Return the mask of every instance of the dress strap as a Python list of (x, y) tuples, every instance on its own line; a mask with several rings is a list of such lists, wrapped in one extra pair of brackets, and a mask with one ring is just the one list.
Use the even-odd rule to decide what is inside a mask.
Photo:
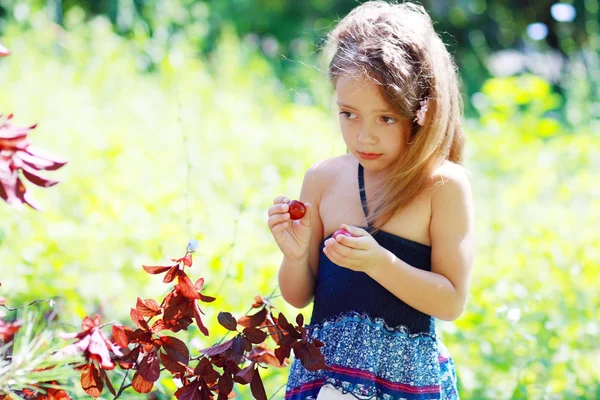
[(363, 166), (362, 166), (359, 161), (358, 166), (358, 178), (359, 192), (362, 206), (365, 217), (367, 220), (368, 225), (370, 226), (370, 224), (368, 216), (368, 211), (366, 195), (364, 183), (364, 171)]

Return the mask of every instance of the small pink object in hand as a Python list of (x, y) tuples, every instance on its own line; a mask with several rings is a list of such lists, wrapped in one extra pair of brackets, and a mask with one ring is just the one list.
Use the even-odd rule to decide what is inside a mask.
[(339, 229), (341, 230), (338, 230), (332, 234), (332, 238), (335, 239), (338, 235), (342, 235), (352, 237), (351, 233), (344, 229)]

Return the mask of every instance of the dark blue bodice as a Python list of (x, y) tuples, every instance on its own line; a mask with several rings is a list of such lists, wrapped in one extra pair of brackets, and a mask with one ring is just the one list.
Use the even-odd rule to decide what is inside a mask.
[[(413, 308), (398, 298), (365, 273), (351, 270), (332, 263), (323, 252), (324, 241), (322, 241), (318, 272), (316, 280), (313, 312), (311, 318), (311, 324), (317, 324), (328, 318), (349, 311), (368, 314), (372, 318), (382, 318), (389, 327), (404, 326), (412, 333), (419, 333), (424, 332), (435, 333), (434, 318)], [(377, 231), (373, 236), (379, 244), (413, 267), (427, 271), (431, 271), (431, 247), (384, 231)], [(358, 173), (360, 194), (364, 212), (368, 215), (364, 186), (363, 169), (359, 162), (359, 169)]]

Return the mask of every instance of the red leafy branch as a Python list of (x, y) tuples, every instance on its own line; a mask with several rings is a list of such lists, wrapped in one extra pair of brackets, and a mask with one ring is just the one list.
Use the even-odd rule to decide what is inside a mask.
[(23, 182), (23, 177), (33, 184), (42, 187), (50, 187), (56, 185), (59, 181), (48, 179), (39, 174), (41, 170), (52, 171), (63, 167), (67, 161), (30, 145), (29, 134), (37, 125), (26, 127), (18, 127), (10, 123), (13, 115), (9, 114), (4, 120), (0, 120), (0, 198), (12, 205), (19, 206), (26, 204), (35, 209), (40, 209), (28, 193)]
[[(263, 364), (280, 367), (289, 365), (289, 358), (292, 350), (306, 368), (312, 370), (327, 368), (324, 358), (319, 349), (324, 343), (309, 338), (301, 313), (296, 317), (296, 325), (291, 324), (280, 311), (277, 317), (271, 313), (275, 308), (268, 299), (256, 295), (252, 308), (255, 312), (237, 319), (227, 312), (219, 312), (218, 322), (230, 332), (238, 333), (234, 338), (201, 351), (201, 355), (192, 357), (186, 344), (179, 339), (164, 333), (185, 330), (194, 322), (205, 336), (209, 333), (201, 318), (203, 314), (198, 302), (212, 303), (215, 298), (202, 293), (205, 284), (202, 277), (193, 284), (186, 271), (193, 266), (194, 245), (189, 245), (182, 258), (172, 258), (170, 265), (152, 266), (143, 266), (144, 270), (152, 275), (164, 274), (162, 282), (175, 284), (160, 303), (152, 299), (137, 299), (135, 307), (130, 310), (130, 316), (136, 328), (118, 325), (112, 325), (112, 341), (106, 339), (100, 331), (99, 319), (85, 318), (82, 332), (70, 336), (79, 340), (69, 346), (85, 354), (87, 363), (80, 367), (82, 372), (81, 383), (84, 390), (93, 397), (99, 397), (105, 384), (116, 399), (130, 385), (137, 393), (149, 393), (164, 369), (182, 384), (175, 394), (178, 399), (189, 400), (221, 400), (234, 397), (233, 384), (249, 385), (255, 399), (267, 400), (259, 369)], [(134, 374), (129, 385), (123, 381), (118, 392), (112, 387), (106, 373), (117, 366), (126, 371), (133, 370)], [(267, 347), (266, 340), (270, 337), (278, 347), (273, 350)]]

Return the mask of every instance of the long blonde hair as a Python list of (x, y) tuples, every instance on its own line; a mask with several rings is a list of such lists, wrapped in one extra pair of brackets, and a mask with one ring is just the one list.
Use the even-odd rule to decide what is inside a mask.
[(441, 39), (434, 30), (432, 20), (422, 6), (410, 3), (393, 4), (381, 1), (369, 1), (357, 7), (341, 20), (328, 36), (327, 45), (333, 54), (329, 67), (329, 76), (334, 88), (340, 76), (354, 76), (361, 74), (378, 84), (385, 99), (396, 112), (404, 118), (414, 120), (423, 100), (428, 99), (428, 108), (423, 127), (413, 122), (410, 138), (406, 151), (393, 165), (391, 172), (370, 201), (369, 221), (376, 230), (386, 223), (396, 211), (406, 207), (427, 187), (435, 167), (446, 159), (461, 165), (464, 140), (462, 128), (463, 108), (456, 65)]

